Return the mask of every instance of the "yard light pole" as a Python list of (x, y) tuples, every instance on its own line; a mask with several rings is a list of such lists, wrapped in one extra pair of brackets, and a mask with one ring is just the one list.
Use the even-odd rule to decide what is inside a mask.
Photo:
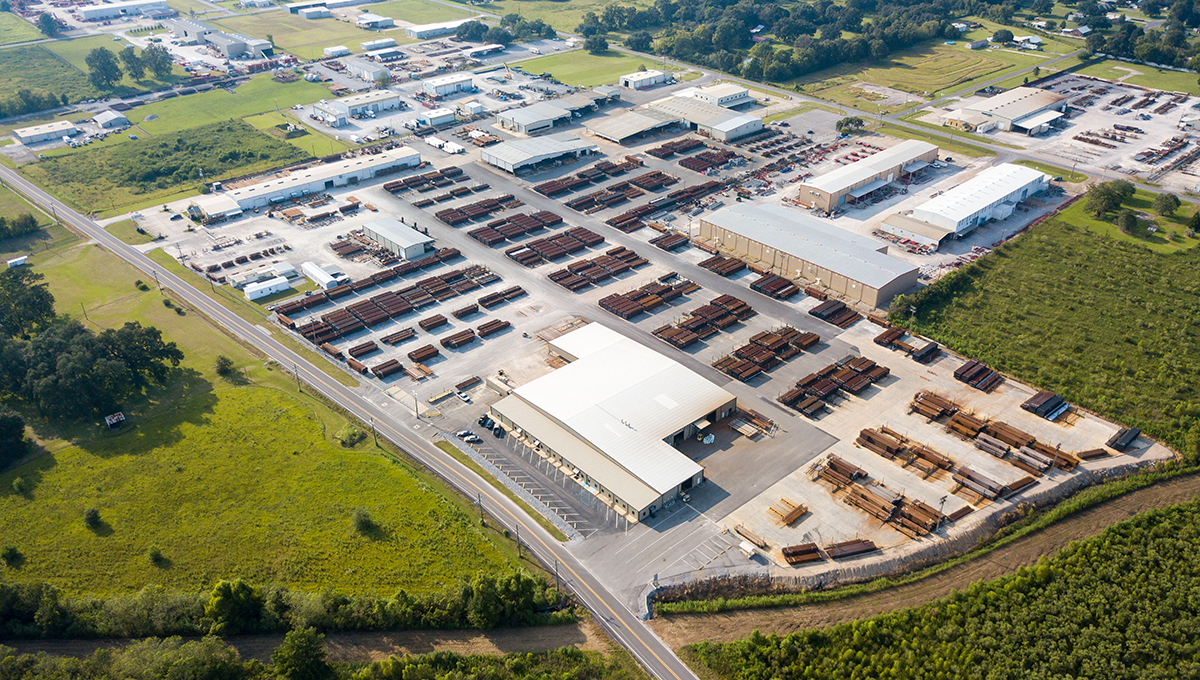
[(948, 496), (945, 495), (940, 498), (939, 514), (936, 531), (940, 531), (940, 527), (944, 513), (944, 506)]

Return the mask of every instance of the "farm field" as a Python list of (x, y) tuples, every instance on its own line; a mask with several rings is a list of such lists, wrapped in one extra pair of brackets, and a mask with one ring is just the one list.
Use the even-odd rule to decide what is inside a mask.
[(15, 14), (3, 11), (0, 15), (0, 45), (7, 45), (46, 38), (36, 27)]
[(372, 5), (370, 9), (372, 13), (415, 24), (437, 23), (478, 16), (479, 13), (465, 8), (461, 9), (425, 0), (392, 0), (381, 4)]
[[(1075, 72), (1111, 80), (1118, 80), (1145, 87), (1171, 91), (1187, 92), (1193, 95), (1200, 94), (1200, 87), (1193, 73), (1170, 71), (1139, 64), (1134, 64), (1105, 59), (1089, 64)], [(1137, 74), (1131, 76), (1131, 72)]]
[(146, 132), (157, 135), (181, 131), (208, 124), (265, 113), (276, 109), (285, 110), (296, 104), (308, 104), (330, 95), (326, 85), (301, 80), (291, 83), (277, 83), (268, 75), (262, 75), (240, 85), (231, 93), (223, 88), (149, 104), (130, 112), (130, 121)]
[[(468, 502), (449, 496), (442, 486), (366, 443), (348, 451), (332, 439), (347, 421), (320, 403), (294, 391), (290, 377), (271, 369), (193, 312), (181, 317), (163, 305), (157, 290), (139, 291), (132, 284), (139, 273), (95, 245), (81, 245), (37, 255), (34, 265), (46, 275), (60, 310), (72, 310), (84, 304), (92, 326), (111, 327), (133, 318), (162, 328), (166, 339), (178, 342), (187, 357), (171, 384), (125, 410), (131, 424), (122, 431), (104, 434), (94, 423), (81, 423), (58, 431), (34, 420), (45, 454), (0, 476), (0, 532), (25, 555), (25, 563), (6, 578), (49, 581), (69, 593), (103, 595), (136, 590), (151, 584), (191, 591), (206, 590), (218, 578), (240, 576), (257, 583), (276, 583), (299, 589), (389, 595), (403, 588), (415, 593), (439, 590), (480, 572), (504, 569), (509, 559), (473, 519)], [(246, 371), (247, 385), (232, 386), (213, 374), (216, 355), (225, 354)], [(374, 539), (360, 536), (352, 527), (354, 509), (365, 508), (383, 529)], [(84, 527), (82, 512), (96, 506), (105, 524), (96, 533)], [(168, 562), (154, 567), (145, 556), (150, 545), (158, 547)], [(33, 484), (25, 495), (9, 491), (16, 476)]]
[(1163, 254), (1126, 238), (1097, 233), (1076, 203), (1058, 216), (1039, 225), (989, 256), (950, 274), (913, 296), (898, 298), (892, 309), (917, 308), (915, 323), (918, 331), (958, 351), (1039, 387), (1060, 393), (1065, 399), (1115, 421), (1140, 428), (1193, 460), (1200, 456), (1200, 366), (1188, 360), (1200, 350), (1200, 337), (1191, 331), (1200, 308), (1200, 249)]
[[(361, 29), (350, 23), (331, 18), (308, 20), (283, 10), (221, 18), (211, 22), (230, 31), (260, 38), (272, 35), (279, 50), (293, 54), (301, 59), (310, 60), (322, 57), (324, 48), (335, 45), (344, 45), (354, 52), (361, 52), (360, 43), (382, 35)], [(393, 37), (400, 43), (406, 40), (403, 30), (383, 31), (382, 37)]]
[[(620, 76), (637, 71), (639, 66), (654, 67), (654, 62), (646, 59), (630, 56), (611, 50), (602, 55), (591, 55), (580, 51), (544, 56), (525, 61), (517, 62), (526, 71), (533, 74), (548, 72), (563, 83), (588, 88), (606, 84), (615, 84)], [(675, 71), (683, 70), (678, 67), (671, 66), (668, 70)]]
[(778, 669), (794, 669), (808, 678), (985, 677), (1029, 677), (1067, 677), (1092, 679), (1174, 677), (1191, 664), (1190, 642), (1194, 636), (1186, 630), (1196, 613), (1197, 581), (1184, 575), (1195, 574), (1200, 543), (1200, 502), (1195, 501), (1139, 515), (1015, 574), (988, 582), (975, 582), (967, 589), (919, 607), (826, 628), (793, 633), (785, 637), (754, 634), (747, 640), (723, 644), (700, 643), (687, 649), (701, 667), (701, 677), (760, 680), (777, 677)]
[(92, 211), (112, 211), (140, 202), (166, 202), (168, 196), (199, 189), (201, 168), (207, 181), (211, 181), (263, 171), (310, 157), (307, 152), (258, 131), (241, 121), (231, 121), (114, 145), (83, 149), (64, 155), (49, 156), (44, 160), (23, 165), (19, 170), (32, 180), (83, 210)]
[[(88, 54), (94, 49), (102, 47), (118, 53), (131, 43), (113, 41), (110, 36), (101, 35), (67, 40), (59, 40), (45, 44), (46, 48), (79, 70), (86, 83), (88, 68), (85, 61)], [(186, 72), (179, 65), (173, 65), (171, 75), (160, 81), (148, 72), (142, 80), (135, 81), (126, 73), (120, 85), (113, 90), (118, 94), (123, 94), (156, 88), (162, 85), (176, 82), (186, 77)]]
[(49, 92), (60, 96), (65, 94), (73, 102), (94, 96), (96, 91), (84, 73), (43, 45), (34, 45), (0, 49), (0, 73), (5, 74), (0, 80), (0, 99), (8, 99), (15, 96), (22, 89)]

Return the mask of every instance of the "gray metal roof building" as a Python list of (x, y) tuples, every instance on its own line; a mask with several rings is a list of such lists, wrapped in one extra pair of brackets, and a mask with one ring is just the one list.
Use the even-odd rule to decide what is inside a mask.
[(554, 102), (542, 101), (526, 107), (514, 108), (497, 114), (497, 122), (504, 128), (526, 134), (533, 134), (547, 130), (561, 124), (569, 123), (573, 116), (572, 112)]
[(801, 183), (797, 198), (802, 204), (816, 208), (828, 213), (846, 203), (848, 199), (857, 200), (899, 178), (906, 172), (915, 172), (937, 158), (939, 149), (935, 144), (914, 140), (906, 140), (894, 146)]
[(749, 261), (764, 264), (784, 277), (812, 281), (854, 300), (878, 307), (917, 284), (918, 267), (885, 254), (886, 245), (869, 238), (839, 228), (818, 218), (779, 205), (734, 205), (717, 211), (700, 219), (700, 235)]
[(514, 174), (522, 170), (549, 163), (568, 157), (572, 158), (594, 153), (598, 147), (573, 136), (561, 135), (528, 139), (516, 140), (496, 145), (482, 150), (481, 159), (485, 162)]
[(398, 256), (406, 260), (420, 259), (435, 240), (431, 237), (417, 231), (412, 227), (393, 218), (380, 218), (364, 224), (363, 228), (365, 236), (372, 239)]
[(570, 472), (580, 484), (634, 521), (643, 520), (674, 497), (703, 480), (703, 468), (673, 447), (687, 438), (736, 412), (736, 397), (673, 360), (598, 323), (591, 323), (549, 342), (549, 352), (571, 363), (520, 387), (491, 407), (492, 416), (541, 454)]
[(591, 122), (587, 124), (586, 129), (591, 133), (608, 140), (622, 144), (653, 131), (677, 125), (681, 122), (678, 117), (652, 110), (632, 110), (613, 116), (607, 116)]

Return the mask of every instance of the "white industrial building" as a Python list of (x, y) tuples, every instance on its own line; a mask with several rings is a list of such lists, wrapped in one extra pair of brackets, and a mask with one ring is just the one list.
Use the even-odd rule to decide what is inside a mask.
[(397, 48), (384, 48), (384, 49), (373, 51), (366, 56), (377, 62), (384, 63), (401, 60), (405, 57), (405, 53)]
[(620, 86), (632, 89), (644, 89), (667, 81), (667, 75), (665, 72), (656, 70), (638, 71), (618, 78)]
[(954, 234), (954, 231), (913, 218), (910, 214), (897, 213), (886, 218), (879, 226), (879, 230), (932, 248), (936, 250), (949, 237)]
[(458, 27), (473, 19), (461, 19), (453, 21), (410, 26), (405, 28), (405, 32), (408, 37), (423, 40), (454, 33), (457, 31)]
[(174, 13), (165, 0), (133, 0), (126, 2), (120, 2), (83, 6), (72, 9), (85, 21), (100, 21), (132, 16), (143, 16), (151, 14), (161, 15)]
[(369, 29), (379, 29), (393, 27), (396, 21), (391, 17), (387, 17), (371, 13), (363, 13), (355, 18), (355, 23), (358, 28)]
[(763, 126), (762, 119), (756, 116), (734, 112), (724, 107), (697, 98), (682, 96), (672, 96), (650, 103), (649, 108), (656, 111), (676, 117), (680, 122), (704, 135), (720, 141), (732, 141), (761, 130)]
[(789, 279), (811, 281), (851, 299), (873, 307), (880, 307), (897, 295), (917, 285), (918, 267), (886, 254), (887, 245), (841, 228), (829, 222), (780, 205), (757, 205), (739, 204), (718, 210), (700, 219), (700, 236), (727, 251)]
[(941, 117), (943, 125), (970, 132), (985, 132), (994, 128), (1034, 135), (1046, 131), (1052, 122), (1063, 116), (1062, 112), (1067, 106), (1068, 96), (1037, 88), (1029, 87), (1019, 87), (955, 110)]
[(301, 270), (306, 277), (323, 290), (327, 290), (335, 287), (339, 285), (345, 277), (344, 273), (340, 276), (333, 274), (325, 268), (318, 266), (315, 262), (307, 261), (301, 265)]
[(333, 46), (324, 48), (323, 53), (325, 57), (341, 57), (350, 55), (351, 51), (348, 47), (339, 45), (340, 46)]
[(360, 48), (366, 51), (371, 51), (396, 46), (397, 44), (396, 40), (392, 38), (382, 38), (360, 43)]
[(554, 102), (546, 101), (541, 101), (526, 107), (512, 108), (497, 114), (497, 121), (501, 127), (525, 134), (533, 134), (549, 130), (558, 125), (569, 123), (573, 117), (573, 113)]
[(549, 353), (570, 363), (517, 388), (490, 408), (491, 416), (549, 460), (569, 472), (582, 486), (633, 521), (642, 521), (680, 495), (704, 480), (704, 469), (674, 447), (736, 412), (736, 397), (677, 362), (598, 323), (591, 323), (548, 342)]
[(369, 113), (378, 113), (383, 111), (401, 108), (402, 102), (399, 94), (390, 90), (374, 90), (353, 95), (335, 100), (320, 102), (313, 105), (314, 113), (324, 120), (330, 127), (340, 127), (346, 125), (351, 118), (357, 118)]
[(347, 71), (353, 76), (371, 82), (378, 82), (380, 78), (390, 73), (390, 70), (385, 66), (359, 59), (354, 59), (346, 63)]
[(129, 125), (129, 121), (125, 115), (119, 112), (111, 110), (106, 110), (93, 117), (93, 122), (98, 126), (106, 129), (111, 128), (124, 127)]
[(329, 18), (332, 16), (330, 10), (326, 7), (321, 6), (317, 7), (309, 7), (301, 9), (296, 14), (302, 18), (311, 20), (325, 18)]
[(382, 218), (366, 223), (363, 227), (363, 232), (366, 237), (373, 240), (404, 260), (413, 260), (418, 259), (431, 249), (434, 239), (427, 235), (419, 232), (410, 226), (392, 218)]
[(194, 204), (207, 214), (227, 214), (228, 210), (236, 208), (243, 210), (261, 207), (310, 194), (323, 192), (336, 187), (358, 184), (377, 177), (420, 165), (421, 161), (419, 152), (407, 147), (400, 147), (375, 154), (364, 155), (294, 171), (282, 177), (273, 177), (257, 183), (243, 186), (227, 191), (219, 191), (195, 198)]
[(1038, 170), (1018, 165), (1006, 163), (986, 169), (964, 183), (946, 191), (912, 211), (912, 218), (952, 231), (956, 236), (962, 236), (990, 219), (1004, 219), (1010, 216), (1018, 202), (1049, 188), (1051, 176)]
[(591, 154), (596, 152), (598, 146), (586, 142), (574, 136), (560, 135), (510, 141), (482, 149), (480, 158), (485, 162), (514, 174), (567, 159), (572, 159)]
[(423, 91), (428, 95), (435, 96), (447, 96), (463, 91), (474, 91), (473, 73), (461, 72), (427, 79), (422, 82)]
[(418, 116), (419, 122), (425, 125), (434, 127), (455, 122), (456, 118), (455, 111), (448, 108), (439, 108), (422, 112)]
[(180, 43), (188, 45), (210, 44), (226, 57), (231, 59), (246, 56), (254, 58), (268, 58), (273, 56), (274, 45), (269, 41), (238, 34), (233, 34), (221, 32), (201, 22), (179, 17), (168, 22)]
[(287, 278), (278, 276), (267, 280), (248, 284), (243, 290), (245, 297), (248, 301), (253, 301), (291, 289), (291, 285)]
[(60, 139), (65, 136), (72, 136), (80, 132), (75, 124), (68, 120), (22, 128), (14, 129), (13, 134), (18, 141), (24, 144), (28, 144)]
[(802, 204), (828, 213), (848, 203), (852, 204), (868, 197), (875, 192), (907, 174), (918, 172), (937, 159), (939, 150), (936, 145), (918, 140), (906, 140), (894, 146), (819, 176), (806, 180), (800, 184), (797, 200)]
[(693, 98), (723, 107), (731, 108), (755, 102), (748, 89), (734, 83), (720, 83), (695, 89), (692, 93)]

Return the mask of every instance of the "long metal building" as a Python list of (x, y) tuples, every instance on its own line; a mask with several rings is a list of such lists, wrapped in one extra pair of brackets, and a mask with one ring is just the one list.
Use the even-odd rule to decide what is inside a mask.
[(907, 140), (894, 146), (842, 167), (800, 183), (797, 199), (801, 204), (829, 213), (848, 202), (854, 202), (900, 178), (905, 174), (916, 172), (938, 158), (938, 147), (931, 143), (914, 140)]

